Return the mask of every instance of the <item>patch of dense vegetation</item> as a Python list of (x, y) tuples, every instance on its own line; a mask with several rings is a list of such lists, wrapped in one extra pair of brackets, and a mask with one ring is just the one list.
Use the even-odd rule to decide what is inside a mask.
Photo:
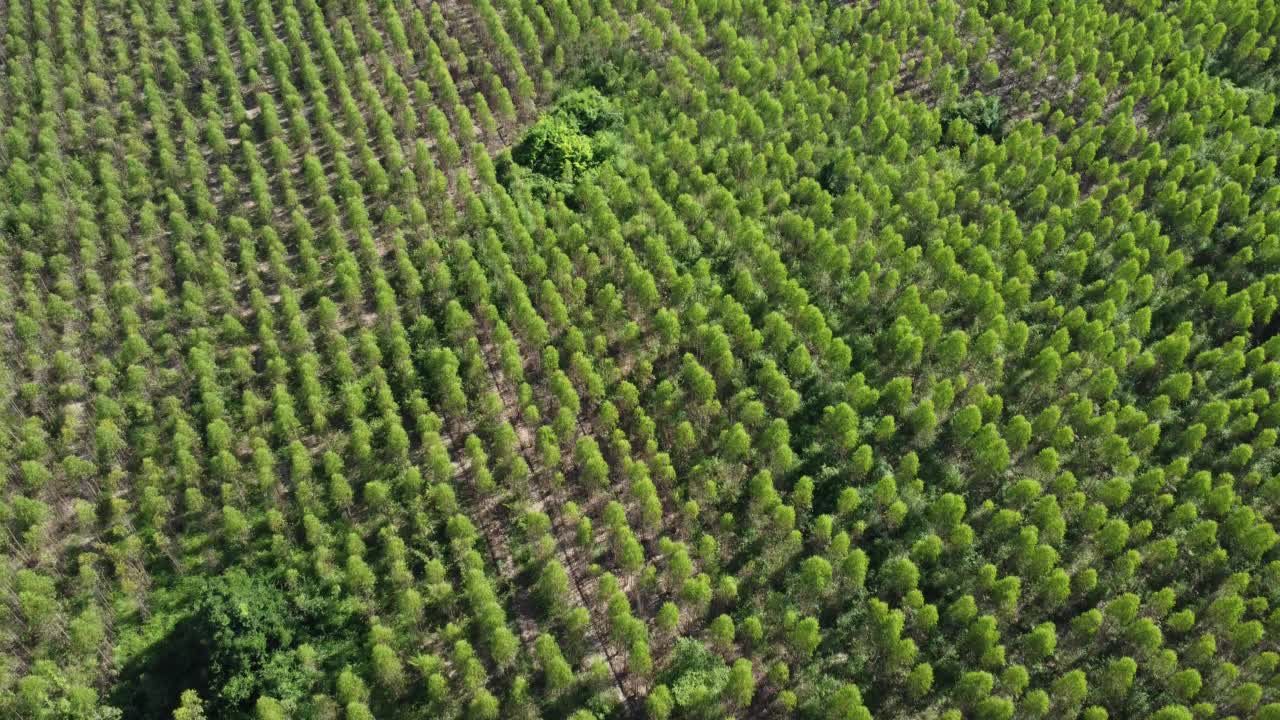
[[(307, 675), (317, 669), (317, 650), (306, 642), (313, 639), (330, 643), (339, 638), (321, 633), (326, 619), (317, 616), (315, 600), (300, 608), (285, 596), (285, 588), (235, 568), (211, 579), (187, 583), (188, 607), (176, 625), (125, 668), (112, 700), (119, 706), (130, 708), (130, 717), (168, 718), (184, 690), (194, 690), (207, 701), (204, 708), (215, 717), (233, 717), (249, 714), (256, 700), (264, 695), (295, 704), (313, 679)], [(332, 622), (339, 630), (343, 624)]]
[[(979, 95), (950, 104), (941, 110), (939, 118), (945, 136), (963, 145), (973, 143), (974, 135), (988, 136), (999, 142), (1004, 132), (1004, 117), (999, 97)], [(969, 127), (957, 125), (957, 121), (964, 121)]]
[(594, 88), (589, 87), (566, 94), (534, 122), (511, 151), (511, 159), (519, 169), (530, 171), (523, 173), (506, 165), (503, 182), (510, 186), (512, 175), (518, 175), (536, 196), (545, 199), (556, 193), (564, 194), (572, 191), (575, 183), (585, 181), (593, 169), (612, 158), (617, 152), (618, 138), (616, 132), (621, 121), (621, 115), (615, 104)]
[(732, 0), (16, 0), (0, 5), (0, 684), (0, 718), (27, 720), (713, 719), (902, 720), (1280, 720), (1280, 272), (1280, 173), (1275, 5), (1263, 0), (1099, 2)]

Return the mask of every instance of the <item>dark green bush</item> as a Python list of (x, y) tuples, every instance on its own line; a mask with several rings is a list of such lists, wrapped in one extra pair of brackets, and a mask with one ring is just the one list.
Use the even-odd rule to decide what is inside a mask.
[(512, 157), (515, 162), (541, 175), (554, 180), (571, 181), (593, 166), (594, 153), (591, 139), (580, 131), (572, 120), (556, 114), (542, 116), (526, 133), (513, 150)]
[(263, 693), (277, 698), (289, 696), (301, 683), (301, 670), (294, 655), (289, 651), (295, 643), (295, 629), (301, 620), (285, 600), (281, 591), (262, 579), (250, 576), (242, 570), (233, 570), (208, 582), (193, 611), (192, 619), (194, 635), (208, 656), (209, 686), (213, 700), (229, 708), (245, 706)]
[(323, 644), (345, 635), (341, 626), (347, 620), (340, 612), (324, 611), (323, 600), (309, 602), (311, 607), (287, 600), (285, 592), (268, 579), (237, 568), (211, 579), (191, 583), (184, 594), (188, 609), (181, 620), (124, 668), (110, 699), (119, 707), (129, 708), (129, 718), (167, 720), (182, 691), (193, 688), (204, 701), (210, 717), (233, 718), (250, 716), (257, 697), (264, 695), (288, 702), (302, 698), (311, 689), (313, 671), (303, 666), (296, 649), (306, 640)]
[(722, 658), (699, 641), (683, 637), (675, 646), (670, 664), (662, 677), (671, 690), (675, 705), (681, 709), (685, 717), (699, 718), (712, 716), (718, 707), (718, 700), (729, 679), (729, 670)]
[(943, 108), (940, 114), (940, 120), (944, 134), (955, 120), (962, 119), (968, 122), (979, 135), (989, 136), (998, 141), (1003, 137), (1004, 112), (999, 98), (994, 96), (985, 96), (981, 92)]
[(614, 103), (593, 87), (586, 87), (567, 94), (557, 101), (552, 112), (574, 122), (581, 132), (590, 135), (604, 130), (616, 128), (621, 122), (622, 116)]
[[(618, 137), (612, 130), (621, 123), (621, 113), (613, 102), (593, 87), (586, 87), (566, 94), (526, 132), (511, 152), (511, 160), (517, 167), (499, 165), (499, 175), (505, 183), (519, 173), (536, 196), (545, 198), (554, 193), (570, 193), (573, 183), (618, 152)], [(519, 167), (529, 172), (521, 173)]]

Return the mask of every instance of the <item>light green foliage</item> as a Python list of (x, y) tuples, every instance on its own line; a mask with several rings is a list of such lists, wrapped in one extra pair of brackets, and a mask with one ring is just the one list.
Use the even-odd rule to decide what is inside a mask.
[(1272, 0), (1081, 2), (848, 2), (735, 0), (197, 1), (14, 0), (0, 6), (0, 573), (0, 719), (38, 720), (663, 718), (1276, 720), (1280, 585), (1280, 181), (1280, 18)]

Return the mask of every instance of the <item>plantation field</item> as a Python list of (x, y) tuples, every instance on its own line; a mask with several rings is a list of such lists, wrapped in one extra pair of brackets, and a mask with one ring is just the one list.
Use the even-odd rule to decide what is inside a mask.
[(1269, 0), (9, 0), (0, 6), (0, 718), (20, 720), (383, 719), (1280, 720), (1280, 114), (1280, 6)]

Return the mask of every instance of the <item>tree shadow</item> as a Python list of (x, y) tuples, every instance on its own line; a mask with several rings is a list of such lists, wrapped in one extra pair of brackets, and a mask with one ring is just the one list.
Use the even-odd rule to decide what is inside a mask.
[(193, 688), (203, 697), (208, 697), (209, 673), (209, 649), (200, 637), (198, 625), (193, 618), (184, 618), (168, 633), (122, 667), (110, 696), (110, 704), (123, 710), (126, 717), (136, 720), (168, 720), (179, 703), (181, 692)]

